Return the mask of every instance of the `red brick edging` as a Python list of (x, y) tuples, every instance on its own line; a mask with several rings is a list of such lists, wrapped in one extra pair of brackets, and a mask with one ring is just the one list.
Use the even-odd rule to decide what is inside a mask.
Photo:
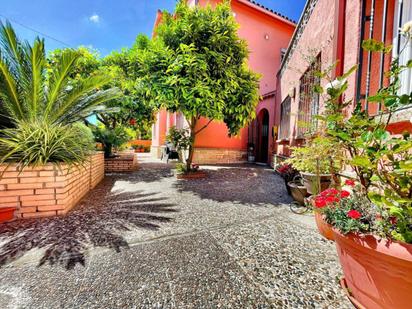
[(202, 179), (207, 177), (209, 175), (204, 171), (199, 171), (195, 172), (192, 172), (184, 174), (185, 173), (180, 174), (176, 174), (176, 178), (179, 179)]

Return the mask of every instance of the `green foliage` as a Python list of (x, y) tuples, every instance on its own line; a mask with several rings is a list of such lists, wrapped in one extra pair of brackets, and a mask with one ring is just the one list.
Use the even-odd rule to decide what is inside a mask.
[(299, 171), (315, 174), (331, 174), (341, 169), (342, 165), (342, 153), (340, 149), (332, 139), (323, 136), (319, 136), (310, 140), (310, 138), (305, 146), (297, 147), (291, 147), (292, 152), (292, 156), (284, 162), (292, 165), (293, 167)]
[[(196, 136), (202, 129), (195, 131), (197, 122), (202, 116), (209, 119), (223, 121), (228, 127), (230, 135), (234, 135), (255, 116), (255, 107), (259, 100), (259, 76), (247, 68), (246, 61), (248, 54), (246, 42), (237, 35), (238, 25), (233, 16), (228, 1), (213, 8), (209, 7), (201, 7), (189, 8), (184, 1), (179, 1), (173, 15), (168, 13), (164, 12), (162, 21), (156, 30), (156, 35), (145, 50), (137, 55), (141, 75), (140, 82), (146, 96), (151, 103), (173, 112), (181, 112), (189, 123), (191, 131), (192, 146)], [(191, 145), (186, 163), (190, 166), (193, 154), (193, 148)]]
[(184, 174), (188, 171), (187, 170), (186, 164), (182, 163), (177, 163), (175, 167), (176, 168), (176, 172), (179, 174)]
[(166, 137), (166, 140), (170, 142), (175, 146), (178, 151), (187, 151), (191, 143), (190, 131), (187, 129), (178, 129), (174, 126), (172, 126), (169, 130), (169, 131)]
[(7, 23), (6, 25), (0, 24), (0, 40), (1, 44), (0, 55), (0, 96), (4, 109), (12, 121), (16, 123), (20, 121), (32, 121), (44, 119), (54, 123), (73, 123), (91, 114), (95, 107), (119, 96), (118, 90), (114, 88), (103, 90), (96, 90), (109, 82), (108, 76), (100, 74), (83, 79), (75, 84), (71, 83), (70, 75), (81, 57), (74, 50), (66, 50), (56, 57), (60, 60), (46, 71), (48, 67), (43, 40), (36, 38), (32, 46), (26, 42), (21, 42), (16, 35), (11, 25)]
[(37, 119), (33, 120), (23, 120), (17, 122), (15, 128), (5, 129), (1, 130), (0, 135), (0, 150), (1, 164), (7, 161), (18, 162), (22, 168), (29, 165), (37, 166), (45, 164), (49, 162), (73, 164), (84, 162), (94, 148), (94, 144), (92, 136), (88, 128), (81, 124), (77, 123), (69, 125), (65, 125), (54, 123), (45, 119)]
[(100, 125), (93, 128), (93, 132), (96, 142), (99, 142), (103, 144), (106, 159), (107, 158), (112, 156), (113, 147), (116, 150), (129, 141), (132, 137), (128, 134), (128, 130), (122, 126), (118, 126), (113, 129), (105, 127), (104, 125)]

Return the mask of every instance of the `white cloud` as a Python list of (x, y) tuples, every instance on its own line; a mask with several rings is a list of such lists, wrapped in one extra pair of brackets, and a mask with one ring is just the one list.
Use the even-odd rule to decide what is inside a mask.
[(89, 21), (90, 21), (97, 24), (100, 22), (100, 16), (96, 14), (94, 14), (89, 17)]

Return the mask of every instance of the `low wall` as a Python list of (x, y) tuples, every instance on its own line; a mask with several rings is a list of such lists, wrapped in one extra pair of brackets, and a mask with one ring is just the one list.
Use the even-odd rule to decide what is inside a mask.
[(112, 158), (108, 158), (104, 160), (105, 171), (106, 173), (115, 172), (131, 172), (137, 170), (138, 166), (137, 157), (137, 155), (133, 153), (121, 153), (118, 157)]
[(245, 150), (230, 149), (212, 148), (195, 148), (194, 157), (193, 162), (197, 164), (221, 164), (242, 163), (247, 162), (247, 151)]
[(92, 155), (89, 161), (84, 163), (84, 166), (76, 167), (69, 167), (63, 164), (59, 167), (51, 163), (38, 167), (26, 167), (20, 172), (16, 164), (8, 165), (1, 165), (0, 170), (3, 174), (0, 179), (0, 208), (11, 207), (16, 207), (15, 217), (20, 218), (24, 218), (43, 217), (66, 214), (72, 207), (104, 178), (104, 154), (99, 152)]

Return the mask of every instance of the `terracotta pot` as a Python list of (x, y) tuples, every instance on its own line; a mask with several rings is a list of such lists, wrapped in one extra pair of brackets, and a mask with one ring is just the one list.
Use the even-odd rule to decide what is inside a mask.
[(332, 226), (325, 221), (322, 214), (317, 211), (315, 211), (315, 220), (319, 233), (324, 237), (329, 240), (334, 241), (334, 237), (333, 230)]
[(288, 182), (288, 184), (287, 184), (290, 189), (291, 194), (294, 200), (300, 204), (300, 205), (304, 205), (304, 200), (307, 195), (307, 190), (305, 186), (303, 186), (299, 185), (294, 182)]
[[(316, 174), (307, 173), (301, 172), (303, 183), (305, 186), (309, 194), (315, 194), (316, 192)], [(329, 188), (329, 187), (331, 183), (332, 176), (328, 174), (321, 174), (320, 177), (320, 187), (321, 185), (320, 192), (321, 192)]]
[(1, 223), (13, 220), (14, 218), (14, 211), (17, 209), (13, 207), (8, 207), (6, 208), (0, 208), (0, 223)]
[(411, 308), (412, 300), (412, 245), (408, 244), (384, 239), (380, 240), (376, 237), (372, 235), (361, 235), (353, 234), (343, 235), (335, 229), (333, 230), (336, 246), (350, 297), (354, 299), (354, 304), (361, 304), (357, 306), (372, 309), (407, 309)]

